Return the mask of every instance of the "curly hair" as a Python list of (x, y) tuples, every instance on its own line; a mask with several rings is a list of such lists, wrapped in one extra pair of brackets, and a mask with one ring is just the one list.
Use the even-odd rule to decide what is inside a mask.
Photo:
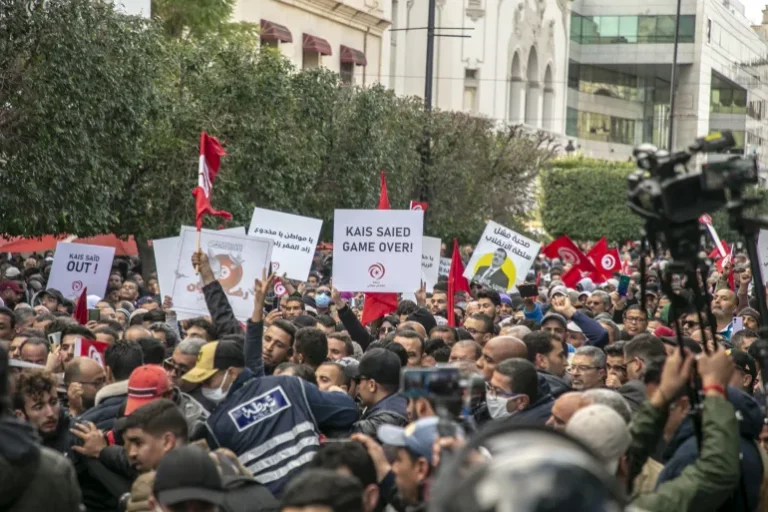
[(57, 394), (57, 384), (51, 373), (46, 371), (28, 371), (20, 375), (16, 384), (13, 399), (13, 405), (14, 409), (24, 410), (25, 402), (25, 397), (30, 397), (35, 400), (39, 399), (44, 393), (48, 393), (53, 396)]

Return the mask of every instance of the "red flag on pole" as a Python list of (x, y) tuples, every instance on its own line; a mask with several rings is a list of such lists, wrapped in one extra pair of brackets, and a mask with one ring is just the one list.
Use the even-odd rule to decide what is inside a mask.
[(212, 215), (222, 217), (228, 220), (232, 218), (231, 214), (225, 211), (215, 210), (211, 205), (210, 201), (212, 193), (213, 183), (219, 170), (221, 157), (227, 155), (217, 139), (202, 131), (200, 142), (200, 152), (198, 186), (191, 192), (196, 200), (196, 226), (198, 231), (202, 230), (203, 215)]
[(600, 275), (602, 281), (612, 278), (615, 272), (620, 272), (621, 268), (621, 262), (617, 247), (609, 250), (605, 236), (588, 252), (587, 256), (595, 267)]
[[(365, 293), (364, 306), (361, 321), (362, 325), (367, 325), (379, 318), (393, 312), (397, 309), (398, 302), (396, 293)], [(385, 172), (382, 171), (380, 177), (380, 195), (378, 209), (382, 210), (386, 210), (390, 209)]]
[(455, 237), (450, 268), (448, 277), (447, 298), (447, 318), (449, 327), (455, 327), (455, 318), (454, 311), (455, 293), (462, 291), (470, 293), (469, 281), (464, 276), (464, 267), (460, 256), (457, 239)]
[(87, 291), (87, 287), (84, 287), (80, 296), (79, 297), (74, 310), (73, 317), (80, 325), (86, 325), (88, 321)]
[(548, 258), (560, 258), (563, 263), (568, 263), (576, 266), (580, 264), (586, 257), (571, 239), (567, 235), (563, 235), (545, 247), (542, 251)]
[(426, 211), (429, 203), (425, 202), (411, 201), (410, 204), (410, 210), (413, 210)]

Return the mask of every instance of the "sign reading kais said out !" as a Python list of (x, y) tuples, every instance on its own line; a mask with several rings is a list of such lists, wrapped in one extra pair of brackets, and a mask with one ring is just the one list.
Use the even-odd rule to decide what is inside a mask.
[(382, 292), (412, 292), (418, 288), (421, 280), (422, 262), (423, 211), (413, 210), (335, 210), (334, 225), (333, 275), (335, 287), (342, 291)]

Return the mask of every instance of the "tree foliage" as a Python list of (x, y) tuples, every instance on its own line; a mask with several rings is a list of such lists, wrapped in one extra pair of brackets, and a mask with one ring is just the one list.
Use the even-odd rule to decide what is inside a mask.
[[(249, 224), (254, 205), (322, 218), (328, 240), (334, 208), (374, 208), (378, 200), (380, 170), (386, 171), (393, 208), (407, 208), (410, 200), (417, 199), (424, 183), (428, 193), (427, 234), (475, 243), (489, 218), (514, 228), (522, 225), (533, 208), (533, 186), (540, 169), (557, 149), (548, 137), (514, 128), (499, 130), (492, 121), (450, 112), (425, 113), (420, 99), (397, 96), (382, 86), (350, 87), (341, 85), (338, 75), (325, 69), (298, 71), (274, 50), (260, 48), (252, 33), (225, 25), (231, 0), (154, 0), (156, 18), (147, 22), (118, 14), (98, 0), (58, 0), (27, 13), (24, 0), (0, 0), (0, 75), (0, 192), (6, 214), (0, 218), (0, 232), (25, 235), (56, 233), (94, 234), (108, 232), (150, 239), (178, 233), (179, 226), (194, 221), (194, 202), (189, 194), (196, 184), (199, 134), (203, 130), (219, 138), (228, 152), (216, 181), (212, 204), (234, 214), (233, 225)], [(421, 163), (425, 126), (431, 133), (431, 158), (426, 167)]]
[(551, 169), (544, 171), (541, 176), (541, 211), (543, 226), (551, 236), (556, 237), (566, 234), (576, 240), (597, 240), (604, 236), (611, 242), (619, 242), (638, 239), (641, 235), (642, 222), (638, 216), (631, 212), (627, 205), (627, 177), (635, 168), (633, 164), (602, 161), (582, 158), (566, 158), (554, 162)]

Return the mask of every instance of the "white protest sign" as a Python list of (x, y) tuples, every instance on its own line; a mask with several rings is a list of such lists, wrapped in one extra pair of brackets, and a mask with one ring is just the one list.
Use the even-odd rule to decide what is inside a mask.
[(74, 299), (80, 296), (83, 288), (87, 287), (89, 293), (103, 298), (105, 295), (115, 250), (113, 247), (100, 246), (72, 243), (58, 242), (47, 287), (59, 290), (68, 299)]
[[(243, 321), (251, 316), (253, 308), (253, 290), (255, 279), (261, 279), (263, 269), (269, 266), (272, 250), (272, 241), (239, 234), (231, 234), (214, 231), (202, 230), (200, 248), (207, 255), (214, 274), (221, 285), (231, 305), (236, 318)], [(200, 317), (210, 315), (205, 302), (200, 275), (196, 275), (191, 260), (192, 255), (196, 250), (197, 231), (191, 227), (182, 228), (176, 261), (178, 273), (174, 282), (171, 294), (175, 310), (182, 314), (195, 314)]]
[(432, 292), (435, 284), (438, 282), (440, 261), (441, 239), (437, 238), (424, 236), (422, 240), (422, 278), (426, 286), (426, 292)]
[(252, 236), (273, 240), (274, 246), (272, 258), (273, 270), (279, 275), (287, 274), (287, 278), (306, 281), (311, 267), (312, 261), (322, 225), (322, 220), (274, 211), (256, 207), (254, 211), (248, 234)]
[(448, 276), (450, 271), (451, 259), (451, 258), (440, 257), (439, 270), (439, 276)]
[(760, 230), (758, 237), (757, 248), (762, 279), (763, 283), (768, 280), (768, 230)]
[(411, 210), (335, 210), (334, 225), (333, 268), (334, 286), (341, 291), (384, 292), (413, 292), (419, 288), (421, 279), (422, 238), (423, 228), (423, 211)]
[(540, 249), (540, 244), (509, 229), (493, 221), (489, 221), (464, 272), (464, 277), (489, 287), (500, 292), (506, 292), (512, 289), (518, 282), (523, 282), (534, 261)]
[[(152, 245), (154, 254), (161, 297), (171, 296), (177, 270), (177, 263), (178, 245), (180, 238), (179, 236), (153, 240)], [(220, 230), (213, 230), (203, 229), (203, 231), (210, 231), (214, 232), (246, 235), (245, 227), (237, 227)]]

